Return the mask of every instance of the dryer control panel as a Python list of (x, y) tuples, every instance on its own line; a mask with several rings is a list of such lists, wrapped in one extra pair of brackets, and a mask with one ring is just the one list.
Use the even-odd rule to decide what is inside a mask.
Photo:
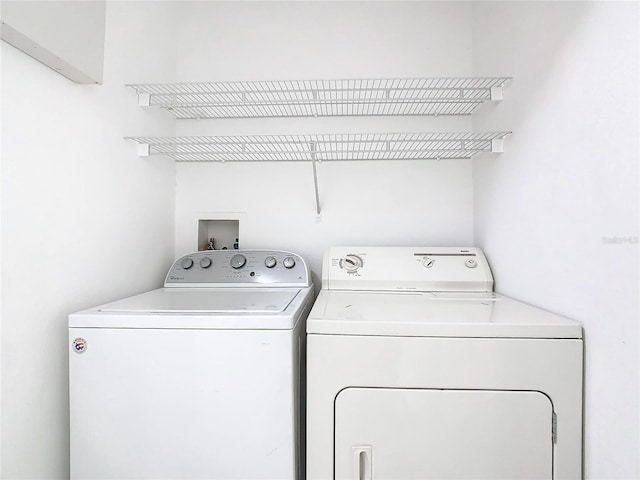
[(290, 252), (270, 250), (205, 250), (185, 255), (174, 262), (165, 279), (165, 287), (241, 287), (245, 286), (260, 287), (307, 287), (311, 285), (311, 280), (309, 270), (304, 260), (298, 255)]
[(323, 262), (322, 288), (333, 290), (415, 291), (422, 292), (436, 291), (489, 292), (493, 291), (493, 278), (487, 261), (481, 250), (477, 248), (437, 247), (332, 247), (325, 254)]

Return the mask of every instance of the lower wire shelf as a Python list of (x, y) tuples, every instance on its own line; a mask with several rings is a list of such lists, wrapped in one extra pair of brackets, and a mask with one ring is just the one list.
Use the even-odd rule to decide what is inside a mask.
[(178, 162), (270, 162), (278, 161), (312, 162), (316, 197), (316, 212), (320, 214), (316, 163), (326, 161), (423, 160), (469, 159), (482, 152), (499, 153), (503, 151), (504, 140), (511, 132), (481, 133), (378, 133), (344, 134), (278, 135), (209, 136), (175, 137), (125, 137), (138, 144), (138, 156), (167, 156)]
[(488, 133), (397, 133), (278, 135), (218, 136), (172, 137), (125, 137), (139, 144), (139, 156), (163, 155), (181, 162), (207, 162), (284, 161), (339, 161), (374, 160), (468, 159), (482, 152), (501, 152), (503, 139), (512, 132), (492, 132)]

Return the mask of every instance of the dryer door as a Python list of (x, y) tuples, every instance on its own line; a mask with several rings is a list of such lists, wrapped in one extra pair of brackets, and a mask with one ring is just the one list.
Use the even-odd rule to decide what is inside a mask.
[(539, 392), (519, 391), (451, 390), (367, 388), (347, 388), (337, 396), (335, 406), (335, 480), (451, 480), (484, 479), (499, 480), (552, 479), (553, 445), (552, 433), (553, 409), (549, 397)]

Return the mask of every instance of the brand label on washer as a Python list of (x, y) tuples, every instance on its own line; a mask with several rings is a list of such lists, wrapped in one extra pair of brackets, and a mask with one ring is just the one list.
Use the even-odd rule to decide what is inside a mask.
[(73, 340), (73, 348), (76, 353), (81, 354), (85, 352), (87, 348), (87, 343), (85, 339), (79, 337)]

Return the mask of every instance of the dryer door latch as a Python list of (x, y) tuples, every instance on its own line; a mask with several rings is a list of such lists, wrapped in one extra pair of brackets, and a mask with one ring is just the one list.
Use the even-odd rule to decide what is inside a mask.
[(372, 480), (372, 446), (368, 445), (359, 445), (357, 446), (352, 446), (352, 464), (353, 480)]

